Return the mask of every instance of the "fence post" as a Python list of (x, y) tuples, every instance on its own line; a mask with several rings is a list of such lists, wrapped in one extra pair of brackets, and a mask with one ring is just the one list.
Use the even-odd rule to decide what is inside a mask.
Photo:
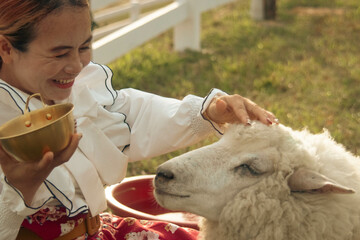
[(130, 17), (131, 22), (132, 22), (136, 21), (139, 17), (140, 13), (140, 4), (138, 0), (131, 0), (131, 4)]
[(200, 44), (201, 24), (201, 13), (199, 5), (202, 2), (198, 0), (175, 0), (180, 3), (183, 2), (188, 5), (187, 6), (188, 15), (187, 19), (174, 27), (174, 51), (182, 51), (188, 49), (199, 51), (201, 48)]

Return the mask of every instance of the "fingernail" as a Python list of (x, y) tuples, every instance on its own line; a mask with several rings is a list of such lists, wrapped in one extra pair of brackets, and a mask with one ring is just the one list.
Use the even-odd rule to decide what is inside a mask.
[(252, 124), (250, 119), (247, 119), (247, 123), (245, 123), (249, 126), (253, 125)]
[(272, 125), (273, 123), (270, 118), (268, 118), (266, 119), (269, 124)]
[(82, 139), (83, 135), (82, 133), (78, 133), (79, 140)]
[(279, 124), (279, 120), (277, 119), (278, 118), (274, 119), (274, 122), (277, 124)]

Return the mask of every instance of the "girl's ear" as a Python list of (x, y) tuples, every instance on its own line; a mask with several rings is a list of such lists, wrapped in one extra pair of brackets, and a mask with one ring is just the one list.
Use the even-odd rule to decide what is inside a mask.
[(0, 35), (0, 56), (2, 60), (3, 63), (9, 63), (11, 61), (12, 57), (11, 57), (13, 49), (13, 47), (9, 41), (4, 35)]

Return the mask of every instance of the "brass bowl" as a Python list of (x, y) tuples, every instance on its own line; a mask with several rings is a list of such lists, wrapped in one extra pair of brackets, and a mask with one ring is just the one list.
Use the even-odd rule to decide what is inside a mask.
[[(25, 109), (24, 114), (11, 120), (0, 126), (0, 141), (3, 148), (7, 153), (19, 161), (31, 162), (41, 160), (43, 154), (51, 150), (55, 155), (67, 147), (74, 132), (75, 127), (73, 113), (74, 106), (71, 103), (59, 104), (48, 106), (44, 104), (40, 94), (35, 94), (28, 97)], [(29, 112), (27, 111), (29, 102), (30, 99), (38, 95), (43, 103), (43, 108)]]

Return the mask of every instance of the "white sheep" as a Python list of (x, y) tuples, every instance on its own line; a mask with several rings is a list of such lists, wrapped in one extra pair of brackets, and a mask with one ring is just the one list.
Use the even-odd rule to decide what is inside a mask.
[(360, 159), (345, 150), (343, 146), (333, 141), (326, 130), (320, 134), (312, 134), (307, 131), (295, 131), (282, 125), (266, 126), (255, 122), (252, 126), (232, 125), (220, 140), (210, 145), (189, 152), (166, 162), (159, 167), (154, 182), (154, 194), (159, 204), (168, 209), (191, 212), (204, 217), (200, 227), (200, 239), (213, 240), (302, 240), (360, 240)]

